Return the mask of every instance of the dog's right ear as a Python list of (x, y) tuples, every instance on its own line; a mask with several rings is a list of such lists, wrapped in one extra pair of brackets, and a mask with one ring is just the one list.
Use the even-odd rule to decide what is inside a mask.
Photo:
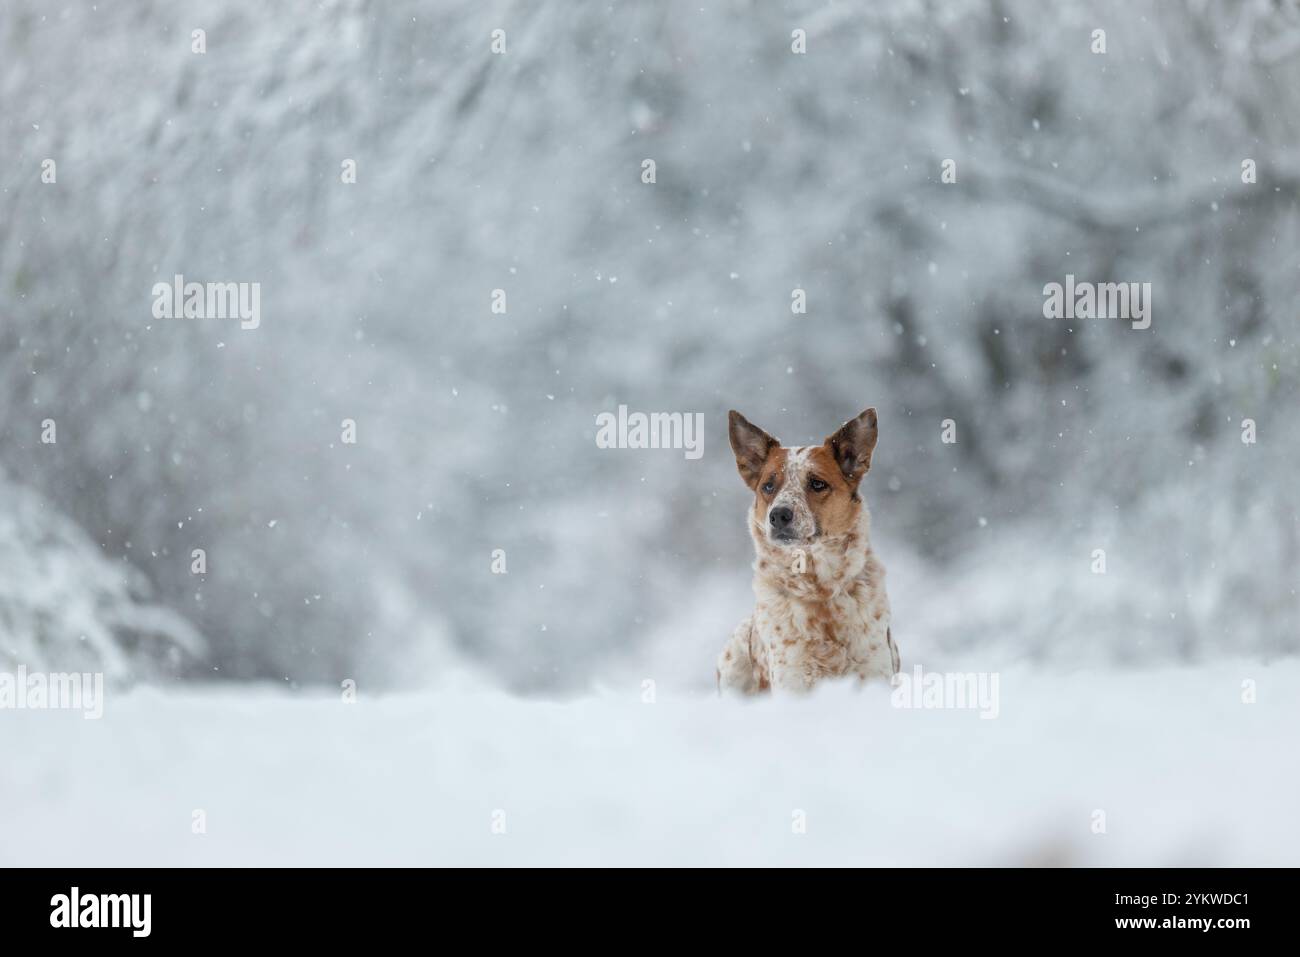
[(742, 478), (752, 490), (756, 487), (763, 466), (771, 450), (779, 445), (778, 440), (748, 421), (738, 411), (732, 410), (729, 413), (729, 440), (736, 458), (738, 470)]

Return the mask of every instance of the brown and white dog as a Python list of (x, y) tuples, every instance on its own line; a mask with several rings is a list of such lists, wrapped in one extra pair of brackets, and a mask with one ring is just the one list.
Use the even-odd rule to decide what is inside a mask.
[(729, 436), (741, 477), (755, 494), (747, 523), (756, 549), (753, 588), (758, 600), (753, 614), (737, 627), (718, 658), (718, 688), (749, 694), (775, 689), (805, 691), (822, 679), (845, 676), (889, 678), (899, 671), (899, 655), (890, 630), (890, 611), (884, 584), (884, 568), (874, 554), (869, 540), (870, 514), (858, 491), (860, 482), (869, 469), (878, 431), (876, 410), (872, 407), (845, 424), (819, 446), (786, 447), (735, 411), (729, 412)]

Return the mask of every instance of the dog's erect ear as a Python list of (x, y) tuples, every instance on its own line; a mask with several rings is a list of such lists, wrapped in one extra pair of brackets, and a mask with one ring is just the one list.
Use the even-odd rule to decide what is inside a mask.
[(855, 488), (870, 468), (872, 453), (876, 444), (878, 432), (877, 414), (875, 408), (869, 408), (847, 422), (825, 441), (846, 480)]
[(752, 490), (759, 480), (762, 467), (772, 449), (780, 444), (776, 439), (761, 429), (753, 425), (734, 409), (729, 414), (729, 438), (741, 477)]

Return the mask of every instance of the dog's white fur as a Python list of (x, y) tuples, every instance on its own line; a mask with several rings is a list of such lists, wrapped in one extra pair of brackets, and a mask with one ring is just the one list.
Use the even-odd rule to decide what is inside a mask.
[[(805, 691), (825, 677), (889, 678), (899, 670), (899, 655), (891, 634), (889, 604), (884, 585), (884, 568), (871, 548), (869, 508), (855, 496), (856, 520), (847, 530), (832, 536), (819, 535), (793, 547), (771, 541), (759, 513), (751, 507), (748, 522), (756, 552), (753, 586), (757, 601), (754, 613), (737, 627), (718, 658), (718, 689), (750, 694), (770, 689)], [(763, 517), (780, 504), (794, 510), (796, 527), (813, 520), (805, 492), (806, 473), (810, 466), (810, 448), (784, 449), (784, 484)]]

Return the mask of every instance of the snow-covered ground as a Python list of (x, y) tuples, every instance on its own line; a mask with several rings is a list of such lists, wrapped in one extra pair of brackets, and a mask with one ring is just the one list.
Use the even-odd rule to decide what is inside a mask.
[[(998, 716), (990, 721), (971, 711), (892, 708), (888, 689), (825, 688), (809, 699), (740, 702), (659, 690), (651, 704), (638, 683), (566, 700), (525, 699), (475, 687), (358, 699), (231, 688), (110, 693), (101, 721), (57, 711), (0, 711), (0, 863), (12, 865), (667, 864), (1172, 864), (1300, 864), (1299, 662), (1264, 664), (1238, 662), (1122, 673), (1008, 671), (999, 676)], [(1243, 703), (1245, 681), (1253, 682), (1256, 703)], [(207, 833), (193, 833), (199, 811)]]

